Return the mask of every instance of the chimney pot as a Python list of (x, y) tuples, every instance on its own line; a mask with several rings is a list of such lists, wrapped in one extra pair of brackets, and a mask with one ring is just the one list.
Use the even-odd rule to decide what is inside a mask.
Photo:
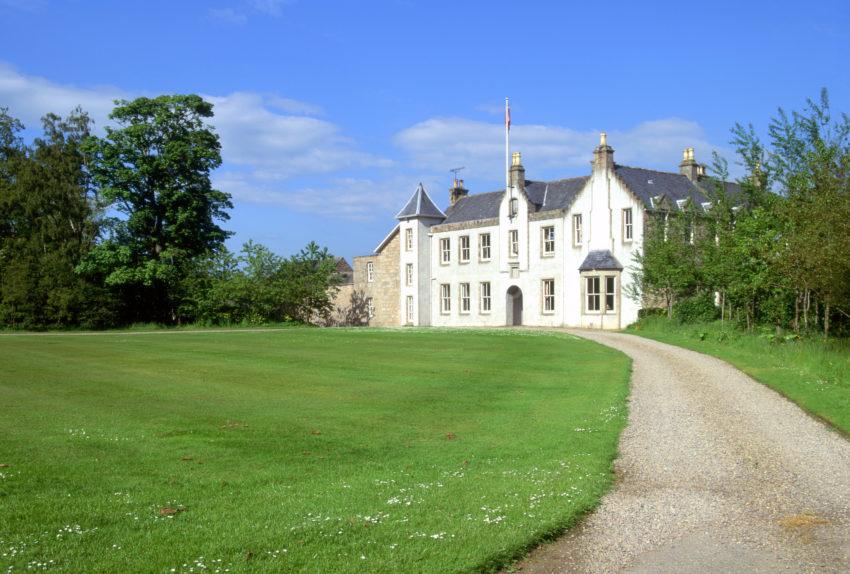
[(700, 177), (704, 176), (704, 166), (696, 162), (694, 158), (694, 147), (686, 147), (683, 153), (683, 160), (680, 164), (680, 173), (693, 182), (697, 182)]

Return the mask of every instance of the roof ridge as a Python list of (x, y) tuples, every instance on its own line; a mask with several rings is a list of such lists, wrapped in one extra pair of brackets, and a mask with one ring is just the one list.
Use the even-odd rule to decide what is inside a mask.
[(660, 170), (653, 169), (640, 167), (630, 166), (618, 164), (615, 164), (615, 168), (624, 168), (636, 170), (647, 171), (651, 172), (684, 177), (688, 177), (685, 175), (680, 173)]

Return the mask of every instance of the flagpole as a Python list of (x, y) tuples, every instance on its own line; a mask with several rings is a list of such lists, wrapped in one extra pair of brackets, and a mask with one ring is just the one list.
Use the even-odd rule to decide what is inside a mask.
[(505, 165), (506, 191), (510, 192), (510, 168), (509, 145), (510, 115), (509, 100), (507, 96), (505, 99)]

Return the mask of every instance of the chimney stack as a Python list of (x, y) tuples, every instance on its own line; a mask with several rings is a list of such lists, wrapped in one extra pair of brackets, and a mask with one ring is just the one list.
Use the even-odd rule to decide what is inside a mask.
[(512, 186), (520, 190), (525, 190), (525, 170), (521, 162), (521, 152), (514, 152), (512, 155), (512, 164), (510, 170), (510, 181)]
[(468, 190), (464, 186), (464, 181), (460, 179), (454, 178), (453, 185), (450, 189), (450, 205), (453, 206), (462, 198), (468, 195)]
[(705, 175), (705, 170), (704, 166), (696, 162), (694, 158), (694, 148), (688, 147), (683, 152), (683, 159), (679, 166), (681, 174), (686, 176), (689, 180), (695, 183), (703, 176)]
[(594, 171), (599, 170), (606, 171), (614, 169), (614, 161), (613, 157), (614, 151), (607, 143), (607, 134), (603, 131), (600, 135), (600, 143), (594, 151), (594, 159), (592, 163)]

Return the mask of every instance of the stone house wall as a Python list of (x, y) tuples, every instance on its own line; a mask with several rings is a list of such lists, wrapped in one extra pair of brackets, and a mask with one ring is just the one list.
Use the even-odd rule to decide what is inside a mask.
[[(354, 258), (354, 278), (353, 289), (364, 293), (365, 297), (372, 299), (374, 313), (369, 322), (370, 326), (401, 326), (400, 307), (400, 235), (397, 231), (384, 245), (380, 253), (366, 256), (359, 256)], [(371, 261), (374, 266), (374, 280), (369, 283), (367, 275), (367, 265)]]

